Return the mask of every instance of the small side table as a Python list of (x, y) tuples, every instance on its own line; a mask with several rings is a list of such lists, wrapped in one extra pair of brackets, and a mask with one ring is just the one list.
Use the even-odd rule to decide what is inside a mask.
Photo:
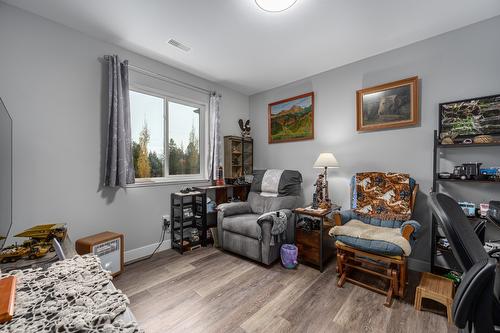
[(427, 272), (423, 272), (419, 285), (416, 289), (415, 300), (415, 310), (422, 310), (422, 299), (425, 298), (431, 299), (446, 306), (448, 322), (452, 324), (452, 306), (454, 294), (454, 285), (452, 280)]
[(335, 244), (333, 238), (328, 236), (328, 232), (335, 224), (327, 217), (335, 210), (340, 210), (340, 206), (333, 205), (331, 209), (322, 211), (318, 210), (312, 210), (304, 208), (298, 208), (292, 211), (298, 216), (306, 216), (320, 221), (320, 226), (319, 230), (306, 231), (301, 228), (296, 228), (296, 233), (295, 242), (298, 249), (298, 256), (299, 262), (308, 264), (318, 269), (323, 273), (324, 265), (334, 254), (335, 250)]

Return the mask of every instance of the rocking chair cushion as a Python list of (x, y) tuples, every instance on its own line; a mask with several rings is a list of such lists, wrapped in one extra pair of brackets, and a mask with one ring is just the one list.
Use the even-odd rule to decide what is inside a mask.
[(401, 256), (399, 255), (409, 256), (411, 252), (411, 245), (401, 234), (399, 229), (395, 228), (390, 228), (370, 225), (358, 220), (351, 220), (343, 225), (334, 227), (330, 230), (329, 234), (345, 244), (352, 247), (365, 251), (373, 253), (391, 256)]
[(414, 244), (421, 228), (420, 224), (414, 220), (409, 220), (404, 222), (396, 220), (386, 220), (374, 217), (369, 217), (356, 214), (353, 210), (343, 210), (345, 211), (335, 212), (340, 218), (340, 222), (342, 226), (352, 220), (358, 220), (370, 225), (389, 228), (399, 228), (402, 235), (405, 226), (409, 225), (413, 227), (413, 232), (409, 236), (409, 240), (411, 247)]
[(354, 210), (345, 210), (344, 211), (336, 212), (334, 213), (340, 215), (342, 225), (352, 220), (359, 220), (367, 224), (377, 226), (389, 228), (399, 228), (403, 225), (403, 221), (397, 220), (390, 220), (373, 217), (365, 216), (357, 214)]

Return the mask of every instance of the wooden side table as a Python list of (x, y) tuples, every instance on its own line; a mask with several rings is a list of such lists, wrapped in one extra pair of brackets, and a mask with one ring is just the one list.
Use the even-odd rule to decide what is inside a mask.
[(324, 264), (334, 255), (335, 249), (335, 244), (334, 239), (328, 236), (328, 232), (334, 225), (332, 221), (327, 217), (335, 210), (340, 210), (340, 206), (333, 205), (332, 209), (323, 211), (298, 208), (292, 211), (298, 216), (306, 216), (312, 219), (319, 220), (320, 224), (319, 230), (315, 230), (307, 231), (296, 227), (296, 233), (295, 242), (298, 249), (298, 256), (299, 262), (308, 264), (318, 269), (323, 273)]
[[(233, 184), (202, 186), (192, 187), (198, 191), (203, 192), (209, 197), (213, 198), (214, 193), (215, 195), (215, 201), (216, 205), (228, 202), (229, 194), (230, 190), (232, 190), (232, 196), (238, 198), (243, 201), (246, 201), (250, 190), (251, 184), (250, 183), (246, 184), (239, 184), (241, 185)], [(206, 222), (208, 227), (217, 227), (217, 212), (216, 211), (212, 212), (206, 212)]]
[(422, 299), (425, 298), (431, 299), (446, 306), (448, 322), (452, 324), (452, 307), (454, 292), (454, 282), (444, 277), (425, 272), (422, 275), (419, 286), (416, 287), (415, 302), (415, 310), (421, 310), (422, 306)]
[(215, 201), (217, 205), (228, 202), (228, 191), (231, 189), (233, 193), (231, 194), (235, 197), (239, 197), (240, 200), (245, 201), (247, 200), (248, 194), (250, 190), (251, 184), (242, 184), (241, 185), (235, 184), (216, 185), (204, 186), (198, 186), (194, 187), (194, 189), (202, 192), (215, 191)]

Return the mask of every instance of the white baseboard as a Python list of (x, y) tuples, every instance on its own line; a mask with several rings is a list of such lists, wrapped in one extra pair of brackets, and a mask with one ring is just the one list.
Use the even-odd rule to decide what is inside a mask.
[[(149, 245), (148, 245), (134, 249), (129, 250), (124, 252), (124, 262), (126, 263), (140, 259), (149, 256), (155, 250), (159, 243), (154, 243)], [(157, 253), (171, 248), (171, 241), (172, 240), (169, 239), (165, 240), (157, 251)]]

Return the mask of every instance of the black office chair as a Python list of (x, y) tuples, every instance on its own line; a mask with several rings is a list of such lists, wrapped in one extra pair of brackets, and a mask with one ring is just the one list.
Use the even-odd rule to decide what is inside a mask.
[(444, 194), (438, 193), (432, 193), (429, 200), (434, 217), (442, 227), (455, 256), (464, 273), (461, 283), (455, 295), (452, 312), (455, 325), (460, 328), (460, 332), (475, 333), (485, 333), (500, 332), (500, 274), (496, 274), (497, 261), (489, 256), (495, 251), (487, 253), (463, 211), (456, 201)]

